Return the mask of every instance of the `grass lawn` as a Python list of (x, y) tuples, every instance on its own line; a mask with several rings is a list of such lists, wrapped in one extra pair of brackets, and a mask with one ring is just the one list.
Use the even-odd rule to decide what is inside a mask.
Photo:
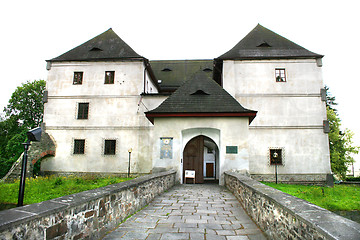
[[(108, 177), (102, 178), (93, 176), (89, 177), (59, 177), (51, 176), (49, 177), (39, 177), (30, 179), (26, 179), (24, 199), (24, 205), (41, 202), (63, 196), (84, 191), (101, 187), (108, 185), (125, 181), (132, 179), (128, 178)], [(18, 199), (19, 187), (19, 179), (13, 183), (0, 183), (0, 204), (17, 204)]]
[(327, 209), (331, 211), (349, 211), (360, 210), (360, 186), (356, 185), (336, 185), (332, 188), (328, 187), (316, 186), (293, 185), (289, 184), (282, 184), (268, 183), (262, 182), (269, 186), (277, 189), (294, 196), (308, 201), (323, 208)]

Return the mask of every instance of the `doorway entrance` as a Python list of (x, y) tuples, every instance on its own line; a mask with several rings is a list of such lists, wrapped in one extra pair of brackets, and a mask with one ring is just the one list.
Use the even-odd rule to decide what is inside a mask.
[[(183, 175), (184, 183), (187, 183), (185, 177), (185, 170), (195, 170), (195, 183), (202, 183), (206, 180), (216, 180), (216, 156), (217, 146), (214, 141), (207, 137), (202, 135), (200, 135), (191, 139), (186, 145), (184, 149), (183, 156)], [(188, 179), (189, 182), (192, 179)]]

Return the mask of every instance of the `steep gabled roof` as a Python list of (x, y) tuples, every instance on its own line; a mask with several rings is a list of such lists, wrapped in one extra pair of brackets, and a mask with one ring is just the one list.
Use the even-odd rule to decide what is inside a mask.
[(148, 118), (152, 123), (155, 117), (205, 117), (209, 116), (214, 117), (214, 116), (235, 117), (249, 117), (249, 123), (255, 118), (257, 112), (252, 110), (247, 109), (241, 106), (241, 104), (213, 80), (209, 77), (203, 71), (199, 71), (189, 80), (180, 87), (169, 97), (155, 109), (145, 113)]
[(174, 91), (191, 77), (198, 71), (204, 71), (204, 73), (210, 77), (212, 77), (213, 71), (213, 60), (155, 60), (151, 60), (150, 64), (157, 79), (162, 81), (159, 84), (162, 92), (172, 92)]
[(138, 54), (128, 45), (110, 28), (110, 29), (88, 41), (61, 55), (48, 61), (52, 62), (61, 61), (87, 61), (108, 60), (131, 59), (145, 59)]
[(229, 51), (217, 58), (217, 59), (222, 60), (235, 60), (258, 59), (286, 59), (309, 58), (321, 58), (324, 56), (312, 52), (289, 40), (266, 28), (258, 24), (257, 26)]

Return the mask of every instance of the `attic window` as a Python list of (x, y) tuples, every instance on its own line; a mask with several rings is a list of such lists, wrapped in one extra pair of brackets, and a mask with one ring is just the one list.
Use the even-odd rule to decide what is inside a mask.
[(196, 91), (191, 94), (192, 95), (209, 95), (209, 94), (200, 89)]
[(103, 50), (97, 47), (93, 47), (90, 51), (96, 51), (94, 52), (102, 51), (103, 51)]
[(257, 47), (271, 47), (268, 43), (264, 41), (264, 42), (258, 45)]
[(212, 72), (213, 70), (209, 68), (206, 68), (202, 70), (205, 72)]
[(168, 68), (165, 68), (160, 71), (166, 72), (168, 72), (172, 71), (172, 70)]

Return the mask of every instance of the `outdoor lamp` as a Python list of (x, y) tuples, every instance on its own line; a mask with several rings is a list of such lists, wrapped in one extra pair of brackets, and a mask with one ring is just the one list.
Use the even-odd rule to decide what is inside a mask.
[(25, 187), (26, 172), (27, 160), (28, 156), (27, 153), (28, 149), (31, 144), (29, 143), (32, 141), (40, 141), (42, 131), (40, 127), (38, 127), (27, 132), (27, 137), (28, 139), (26, 143), (23, 143), (24, 147), (24, 153), (22, 162), (22, 166), (20, 180), (20, 185), (19, 189), (18, 202), (17, 206), (23, 206), (24, 191)]
[(38, 128), (33, 129), (27, 132), (27, 136), (29, 141), (39, 141), (41, 140), (41, 136), (42, 130), (39, 126)]
[(130, 176), (130, 168), (131, 156), (132, 148), (131, 148), (129, 149), (128, 150), (129, 155), (128, 168), (128, 179)]

